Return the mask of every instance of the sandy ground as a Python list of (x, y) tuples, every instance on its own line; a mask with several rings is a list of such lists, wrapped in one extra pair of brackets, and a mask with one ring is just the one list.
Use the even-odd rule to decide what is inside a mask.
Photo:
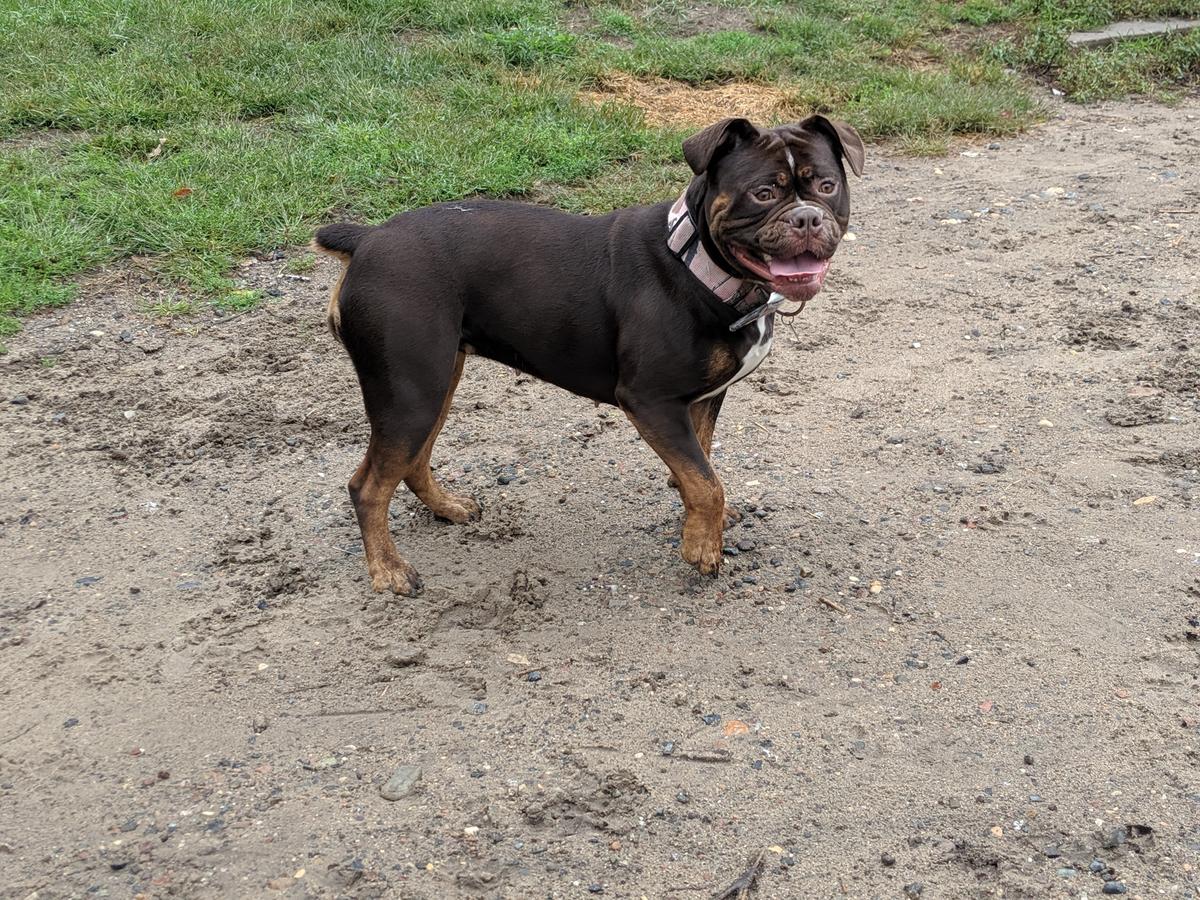
[[(96, 279), (74, 306), (32, 319), (0, 362), (0, 554), (0, 896), (712, 897), (764, 850), (757, 897), (1094, 897), (1121, 884), (1131, 897), (1196, 897), (1200, 883), (1200, 259), (1200, 100), (1171, 109), (1137, 104), (1067, 109), (1044, 129), (933, 161), (874, 154), (854, 190), (856, 242), (842, 245), (827, 291), (779, 339), (763, 369), (732, 391), (718, 428), (717, 466), (746, 517), (719, 580), (696, 578), (677, 556), (680, 505), (659, 462), (619, 414), (472, 358), (434, 462), (486, 507), (478, 525), (440, 524), (404, 492), (393, 503), (393, 532), (429, 586), (418, 601), (370, 594), (345, 483), (362, 455), (367, 430), (350, 365), (322, 321), (331, 268), (285, 279), (280, 259), (246, 261), (243, 280), (272, 293), (265, 307), (229, 320), (155, 318), (145, 310), (155, 291), (131, 267)], [(419, 766), (423, 777), (398, 801), (383, 799), (381, 786), (402, 765)]]

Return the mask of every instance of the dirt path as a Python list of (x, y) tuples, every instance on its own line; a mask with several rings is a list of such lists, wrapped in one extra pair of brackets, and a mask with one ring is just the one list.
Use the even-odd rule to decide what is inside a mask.
[[(245, 266), (246, 282), (277, 292), (264, 308), (221, 325), (148, 317), (136, 278), (110, 278), (70, 308), (32, 320), (0, 363), (3, 524), (0, 530), (0, 894), (7, 897), (156, 896), (708, 897), (739, 875), (751, 853), (769, 847), (758, 891), (765, 897), (1098, 897), (1106, 877), (1138, 897), (1195, 897), (1200, 879), (1200, 458), (1200, 138), (1200, 100), (1173, 109), (1123, 104), (1076, 110), (1026, 136), (932, 162), (876, 155), (855, 194), (855, 243), (843, 246), (828, 289), (783, 337), (761, 372), (733, 391), (718, 429), (718, 466), (747, 521), (728, 538), (741, 549), (715, 583), (690, 577), (674, 546), (681, 509), (661, 466), (619, 414), (473, 359), (437, 453), (443, 473), (484, 502), (483, 523), (462, 528), (437, 523), (406, 494), (395, 499), (393, 531), (430, 586), (417, 602), (370, 595), (344, 484), (360, 458), (366, 430), (349, 364), (323, 327), (329, 268), (305, 282), (281, 277), (279, 260)], [(424, 770), (412, 793), (391, 803), (380, 786), (405, 763)]]

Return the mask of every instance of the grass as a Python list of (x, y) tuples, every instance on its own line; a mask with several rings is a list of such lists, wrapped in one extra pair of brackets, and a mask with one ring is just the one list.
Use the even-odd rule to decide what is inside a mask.
[[(1200, 71), (1200, 37), (1139, 42), (1096, 53), (1067, 53), (1065, 34), (1121, 15), (1196, 14), (1200, 0), (1125, 2), (1022, 0), (905, 0), (883, 5), (857, 0), (710, 2), (701, 13), (679, 0), (625, 0), (589, 7), (539, 0), (0, 0), (0, 334), (16, 330), (21, 315), (71, 300), (77, 275), (131, 255), (142, 257), (180, 292), (161, 312), (183, 314), (203, 303), (237, 311), (261, 299), (228, 277), (235, 261), (249, 253), (304, 243), (316, 225), (342, 215), (375, 221), (408, 207), (474, 194), (527, 197), (586, 212), (666, 196), (683, 180), (678, 131), (649, 128), (638, 109), (618, 103), (595, 107), (576, 95), (613, 70), (704, 85), (735, 78), (784, 86), (800, 109), (828, 112), (852, 120), (868, 139), (890, 138), (918, 152), (937, 153), (956, 133), (1010, 133), (1038, 116), (1027, 85), (1015, 72), (1049, 73), (1082, 100), (1122, 93), (1160, 93)], [(301, 274), (311, 262), (291, 261), (289, 274)]]

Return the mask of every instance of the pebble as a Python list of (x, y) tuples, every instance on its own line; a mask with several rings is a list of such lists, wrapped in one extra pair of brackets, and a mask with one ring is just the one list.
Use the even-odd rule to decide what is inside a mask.
[(1069, 879), (1074, 877), (1076, 873), (1075, 869), (1068, 867), (1063, 867), (1056, 870), (1057, 873), (1060, 877)]
[(739, 551), (747, 552), (755, 549), (756, 545), (753, 541), (747, 539), (743, 539), (738, 541), (736, 546)]
[(907, 898), (916, 898), (920, 897), (923, 891), (923, 882), (913, 882), (903, 886), (904, 893)]
[(422, 777), (423, 773), (421, 767), (409, 765), (402, 765), (397, 768), (381, 789), (381, 795), (384, 799), (392, 801), (398, 800), (410, 793), (416, 784)]
[(65, 728), (70, 728), (75, 727), (79, 725), (79, 718), (71, 717), (64, 721), (63, 726)]
[(883, 866), (888, 867), (894, 866), (896, 862), (896, 858), (891, 853), (884, 851), (881, 855), (880, 860)]
[(589, 893), (596, 894), (601, 894), (605, 891), (602, 885), (598, 883), (591, 883), (588, 887)]
[(29, 398), (25, 395), (20, 394), (13, 396), (10, 400), (11, 405), (25, 405), (29, 403)]
[(702, 715), (701, 720), (707, 725), (712, 726), (717, 724), (721, 718), (719, 714), (713, 713)]
[(662, 756), (669, 756), (673, 755), (675, 748), (675, 742), (668, 740), (662, 742), (660, 750)]
[(681, 804), (686, 804), (690, 803), (691, 799), (690, 795), (685, 790), (680, 790), (675, 796), (676, 801)]
[(389, 651), (385, 656), (385, 662), (392, 667), (400, 668), (412, 666), (422, 663), (426, 657), (426, 651), (418, 646), (406, 644)]
[(1121, 895), (1127, 893), (1127, 887), (1123, 882), (1117, 881), (1108, 881), (1103, 884), (1102, 893), (1109, 895)]
[(1088, 867), (1090, 872), (1097, 873), (1103, 871), (1106, 865), (1100, 858), (1094, 858)]
[(542, 675), (539, 671), (536, 671), (528, 673), (527, 678), (527, 682), (538, 682), (542, 679)]

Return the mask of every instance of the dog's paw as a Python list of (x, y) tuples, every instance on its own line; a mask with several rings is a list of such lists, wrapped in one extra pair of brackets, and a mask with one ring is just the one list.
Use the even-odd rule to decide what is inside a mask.
[(743, 514), (738, 510), (733, 507), (726, 505), (724, 509), (724, 515), (723, 528), (727, 530), (743, 520)]
[(436, 506), (430, 505), (435, 517), (457, 524), (463, 524), (479, 519), (481, 515), (481, 507), (473, 498), (444, 491)]
[(681, 554), (684, 560), (695, 567), (703, 575), (715, 576), (719, 570), (722, 559), (722, 543), (719, 530), (714, 538), (698, 529), (685, 529), (681, 550)]
[(389, 590), (398, 595), (409, 597), (417, 597), (425, 587), (422, 578), (413, 566), (402, 559), (371, 567), (370, 574), (374, 591), (378, 593)]

